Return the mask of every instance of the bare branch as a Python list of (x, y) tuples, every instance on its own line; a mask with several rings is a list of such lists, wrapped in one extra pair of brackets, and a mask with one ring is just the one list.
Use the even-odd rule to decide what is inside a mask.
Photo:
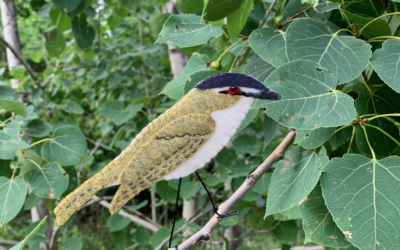
[[(130, 214), (124, 210), (120, 208), (119, 213), (120, 215), (128, 218), (133, 222), (142, 226), (149, 230), (153, 231), (154, 232), (158, 231), (159, 227), (160, 228), (162, 227), (160, 225), (156, 225), (151, 223), (136, 216)], [(104, 208), (105, 206), (108, 210), (110, 207), (110, 203), (101, 199), (101, 198), (97, 196), (93, 196), (93, 200), (100, 201), (98, 200), (102, 200), (99, 202)]]
[[(294, 140), (297, 132), (293, 129), (291, 129), (287, 136), (273, 152), (269, 156), (252, 174), (248, 176), (242, 185), (233, 194), (230, 198), (219, 206), (218, 211), (219, 214), (223, 214), (229, 212), (234, 206), (255, 184), (264, 173), (276, 162), (284, 158), (284, 154), (288, 147), (292, 144)], [(217, 217), (215, 214), (202, 229), (197, 232), (188, 239), (179, 245), (178, 250), (184, 250), (188, 249), (197, 243), (203, 240), (211, 240), (212, 232), (222, 219)]]
[(20, 62), (22, 64), (23, 64), (26, 69), (28, 73), (35, 82), (39, 81), (38, 80), (38, 79), (33, 71), (30, 66), (22, 56), (22, 55), (17, 52), (1, 35), (0, 38), (0, 42), (2, 42), (15, 56)]

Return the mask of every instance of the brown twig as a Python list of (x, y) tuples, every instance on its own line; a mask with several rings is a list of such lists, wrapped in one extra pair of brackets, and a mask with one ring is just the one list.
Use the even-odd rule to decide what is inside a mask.
[(299, 12), (291, 17), (287, 18), (283, 23), (279, 24), (276, 25), (275, 29), (281, 29), (285, 24), (286, 26), (286, 23), (298, 17), (306, 12), (310, 11), (312, 7), (309, 7)]
[(6, 41), (5, 40), (1, 35), (0, 37), (0, 42), (2, 42), (7, 48), (11, 50), (11, 51), (20, 62), (22, 64), (23, 64), (31, 78), (35, 81), (33, 82), (38, 82), (38, 79), (33, 71), (30, 66), (24, 58)]
[[(262, 21), (259, 25), (258, 29), (262, 28), (266, 21), (273, 8), (277, 1), (278, 0), (274, 0), (271, 4), (267, 10), (265, 15)], [(250, 47), (247, 47), (245, 51), (240, 59), (237, 63), (236, 66), (240, 66), (249, 52), (250, 51)]]
[[(248, 176), (244, 182), (233, 194), (229, 199), (219, 206), (218, 211), (219, 214), (224, 214), (231, 210), (234, 206), (255, 184), (264, 173), (276, 162), (284, 158), (284, 153), (287, 149), (293, 142), (297, 133), (294, 129), (290, 129), (290, 131), (284, 140), (280, 144), (269, 156), (252, 174)], [(215, 214), (207, 223), (205, 226), (181, 244), (179, 245), (178, 250), (184, 250), (188, 249), (197, 243), (203, 240), (209, 241), (213, 231), (222, 219)]]

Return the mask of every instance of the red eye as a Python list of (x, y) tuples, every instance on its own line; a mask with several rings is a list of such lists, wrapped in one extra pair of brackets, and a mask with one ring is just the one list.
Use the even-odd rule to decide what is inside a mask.
[(232, 86), (234, 87), (229, 87), (228, 92), (227, 90), (228, 94), (232, 95), (236, 95), (240, 93), (241, 91), (239, 87), (238, 87)]

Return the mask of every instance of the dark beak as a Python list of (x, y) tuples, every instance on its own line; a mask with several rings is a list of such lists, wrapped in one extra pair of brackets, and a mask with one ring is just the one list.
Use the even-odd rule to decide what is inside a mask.
[(269, 100), (279, 100), (281, 99), (281, 95), (278, 93), (271, 90), (263, 90), (257, 93), (246, 93), (247, 96), (250, 96), (258, 99)]

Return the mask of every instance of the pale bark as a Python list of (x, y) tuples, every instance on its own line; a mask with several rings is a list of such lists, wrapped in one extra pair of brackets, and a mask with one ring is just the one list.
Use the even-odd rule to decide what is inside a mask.
[[(17, 14), (13, 0), (2, 0), (0, 5), (2, 17), (2, 23), (4, 35), (4, 40), (10, 45), (11, 45), (14, 50), (21, 55), (21, 44), (19, 38), (18, 31), (17, 18)], [(8, 66), (10, 70), (18, 64), (19, 60), (17, 56), (13, 52), (10, 48), (7, 48), (6, 51), (7, 56)], [(18, 85), (18, 81), (12, 79), (12, 87), (17, 89)]]

